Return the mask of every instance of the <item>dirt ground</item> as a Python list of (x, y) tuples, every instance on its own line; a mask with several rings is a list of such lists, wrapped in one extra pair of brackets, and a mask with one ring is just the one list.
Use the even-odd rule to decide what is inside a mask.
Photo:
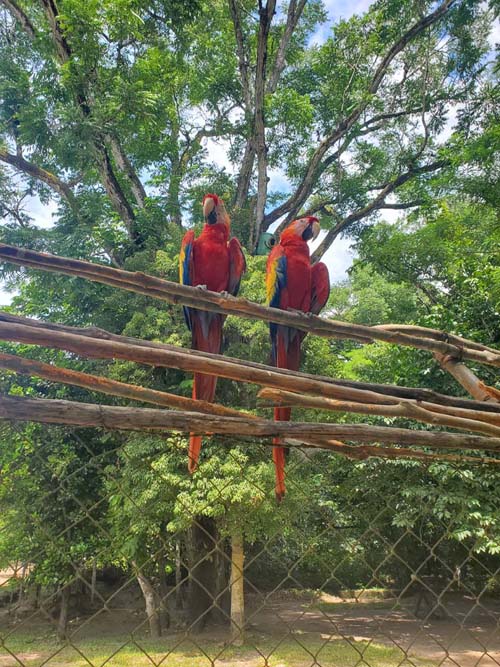
[[(311, 642), (339, 640), (359, 646), (358, 642), (371, 642), (401, 649), (409, 657), (400, 665), (415, 665), (411, 657), (427, 660), (440, 667), (489, 667), (500, 666), (500, 600), (482, 597), (478, 606), (473, 598), (458, 594), (449, 595), (443, 602), (446, 613), (439, 619), (417, 620), (414, 613), (416, 601), (414, 597), (404, 598), (398, 605), (396, 599), (371, 600), (360, 602), (324, 594), (318, 597), (310, 595), (298, 596), (284, 592), (267, 599), (254, 596), (247, 599), (248, 646), (282, 639)], [(106, 612), (102, 612), (92, 619), (84, 616), (72, 620), (71, 627), (77, 631), (75, 637), (84, 640), (105, 641), (137, 633), (139, 624), (144, 623), (138, 633), (145, 635), (147, 625), (144, 617), (140, 591), (132, 587), (125, 596), (117, 597)], [(196, 643), (202, 647), (204, 642), (227, 641), (227, 626), (212, 626), (196, 637)], [(20, 625), (41, 637), (52, 627), (40, 617), (21, 620)], [(14, 628), (12, 619), (5, 608), (0, 612), (0, 636)], [(19, 651), (19, 657), (24, 660), (37, 657), (36, 642)], [(0, 667), (18, 664), (5, 654), (0, 659)], [(245, 659), (231, 660), (231, 667), (246, 667)], [(182, 635), (182, 628), (172, 628), (172, 638)]]
[(442, 667), (491, 667), (500, 665), (500, 600), (481, 599), (478, 606), (475, 599), (456, 594), (448, 596), (444, 601), (445, 613), (443, 618), (415, 619), (416, 598), (406, 598), (401, 605), (396, 605), (396, 600), (387, 599), (382, 602), (351, 603), (333, 596), (323, 595), (318, 604), (294, 602), (285, 599), (271, 602), (250, 617), (251, 628), (261, 633), (274, 635), (291, 630), (303, 634), (313, 634), (326, 640), (338, 638), (357, 641), (365, 640), (400, 648), (411, 656), (416, 656), (434, 661)]

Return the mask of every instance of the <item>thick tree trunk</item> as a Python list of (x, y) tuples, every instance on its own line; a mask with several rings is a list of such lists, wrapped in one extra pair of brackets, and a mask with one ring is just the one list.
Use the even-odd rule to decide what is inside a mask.
[(93, 559), (92, 563), (91, 586), (91, 593), (90, 600), (92, 606), (94, 603), (96, 593), (97, 573), (97, 564), (96, 559)]
[(170, 617), (168, 609), (168, 589), (166, 573), (166, 560), (164, 554), (161, 554), (158, 558), (159, 593), (160, 599), (159, 605), (161, 630), (163, 634), (167, 631), (170, 625)]
[(34, 609), (37, 610), (40, 608), (41, 588), (41, 584), (37, 584), (35, 585), (34, 604)]
[(182, 565), (181, 544), (181, 538), (177, 537), (175, 545), (175, 554), (176, 552), (175, 561), (175, 606), (178, 611), (182, 610), (184, 606), (183, 583)]
[(159, 609), (157, 603), (157, 597), (153, 586), (149, 579), (145, 576), (138, 567), (136, 576), (144, 598), (145, 604), (145, 609), (149, 624), (151, 638), (156, 639), (161, 636), (161, 629)]
[(128, 182), (136, 204), (140, 209), (145, 207), (146, 192), (136, 172), (117, 138), (110, 135), (106, 135), (106, 141), (110, 147), (115, 162), (122, 174)]
[(243, 208), (248, 196), (255, 158), (255, 147), (253, 137), (247, 139), (245, 150), (243, 157), (237, 183), (237, 187), (233, 205), (236, 210)]
[(233, 645), (241, 646), (244, 641), (244, 623), (245, 619), (244, 604), (244, 545), (243, 536), (240, 531), (235, 530), (231, 537), (231, 578), (230, 582), (231, 596), (231, 641)]
[(58, 622), (57, 631), (57, 635), (60, 640), (64, 640), (67, 636), (68, 614), (69, 609), (70, 589), (70, 584), (67, 584), (62, 588), (61, 593), (61, 604)]
[(216, 546), (217, 532), (214, 520), (206, 517), (197, 517), (190, 531), (190, 578), (188, 596), (188, 620), (191, 630), (198, 632), (205, 626), (212, 614), (214, 608), (216, 571), (216, 560), (214, 550)]
[(226, 623), (230, 613), (230, 596), (229, 573), (230, 556), (226, 551), (226, 541), (219, 539), (217, 555), (217, 562), (216, 566), (217, 570), (216, 585), (218, 612), (221, 622)]

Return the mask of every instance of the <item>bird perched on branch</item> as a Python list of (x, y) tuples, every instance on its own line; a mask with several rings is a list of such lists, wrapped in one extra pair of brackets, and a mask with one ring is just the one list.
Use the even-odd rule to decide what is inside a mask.
[[(279, 244), (274, 247), (268, 257), (266, 279), (267, 304), (272, 307), (283, 309), (291, 309), (318, 314), (327, 302), (330, 289), (328, 269), (324, 263), (318, 263), (311, 266), (308, 241), (316, 238), (319, 232), (319, 221), (314, 216), (308, 216), (292, 222), (281, 235)], [(298, 371), (300, 364), (301, 345), (306, 333), (296, 329), (270, 322), (270, 333), (272, 345), (272, 361), (275, 366)], [(276, 496), (279, 503), (285, 493), (285, 457), (288, 450), (281, 445), (281, 440), (277, 437), (274, 441), (273, 456), (276, 473)], [(291, 408), (277, 407), (274, 411), (274, 420), (285, 421), (290, 420)]]
[[(230, 219), (221, 198), (214, 194), (206, 194), (202, 201), (205, 224), (199, 237), (195, 238), (194, 231), (188, 231), (183, 238), (179, 261), (180, 282), (185, 285), (200, 286), (212, 291), (229, 293), (235, 296), (238, 292), (241, 278), (246, 269), (246, 263), (240, 243), (235, 237), (229, 240), (230, 230)], [(192, 348), (211, 353), (221, 353), (222, 331), (225, 316), (217, 313), (184, 307), (184, 313), (187, 325), (192, 334)], [(192, 398), (210, 401), (214, 400), (217, 377), (195, 372)], [(202, 436), (192, 434), (190, 438), (188, 468), (192, 474), (196, 469), (202, 442)]]

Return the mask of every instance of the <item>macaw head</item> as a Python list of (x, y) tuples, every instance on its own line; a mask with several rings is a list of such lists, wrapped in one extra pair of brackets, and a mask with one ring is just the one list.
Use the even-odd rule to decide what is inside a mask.
[(281, 240), (296, 240), (297, 237), (307, 242), (309, 240), (317, 238), (320, 230), (320, 225), (318, 219), (313, 216), (308, 216), (295, 220), (289, 225), (281, 235)]
[(204, 219), (206, 224), (210, 225), (219, 224), (217, 223), (225, 224), (229, 229), (230, 223), (230, 218), (225, 208), (223, 200), (215, 194), (206, 194), (203, 198), (202, 202)]

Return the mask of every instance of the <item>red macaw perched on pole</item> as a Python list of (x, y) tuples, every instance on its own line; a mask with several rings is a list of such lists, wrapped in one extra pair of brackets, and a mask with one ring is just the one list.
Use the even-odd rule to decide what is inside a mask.
[[(316, 217), (308, 216), (291, 223), (281, 235), (279, 244), (275, 246), (268, 257), (266, 281), (267, 295), (267, 305), (282, 309), (291, 309), (318, 314), (327, 302), (330, 290), (328, 269), (324, 263), (318, 263), (311, 266), (308, 241), (317, 237), (319, 230), (319, 222)], [(306, 333), (299, 330), (282, 325), (271, 323), (270, 328), (272, 347), (272, 359), (275, 366), (292, 370), (299, 370), (301, 345)], [(285, 493), (285, 457), (288, 450), (281, 446), (281, 439), (274, 439), (273, 456), (276, 472), (276, 496), (279, 503)], [(289, 421), (291, 413), (291, 408), (275, 408), (274, 413), (275, 420)]]
[[(188, 231), (183, 238), (179, 261), (180, 282), (185, 285), (204, 286), (209, 290), (219, 292), (227, 292), (235, 296), (238, 292), (241, 278), (246, 269), (246, 263), (240, 243), (235, 237), (229, 240), (230, 220), (222, 200), (216, 194), (206, 194), (203, 199), (203, 212), (205, 224), (199, 237), (195, 238), (194, 231)], [(222, 329), (225, 316), (207, 311), (184, 307), (184, 313), (187, 325), (192, 334), (192, 348), (211, 353), (220, 353), (222, 341)], [(195, 372), (192, 398), (210, 401), (214, 400), (217, 377)], [(196, 469), (202, 442), (202, 437), (198, 435), (190, 435), (188, 469), (192, 474)]]

